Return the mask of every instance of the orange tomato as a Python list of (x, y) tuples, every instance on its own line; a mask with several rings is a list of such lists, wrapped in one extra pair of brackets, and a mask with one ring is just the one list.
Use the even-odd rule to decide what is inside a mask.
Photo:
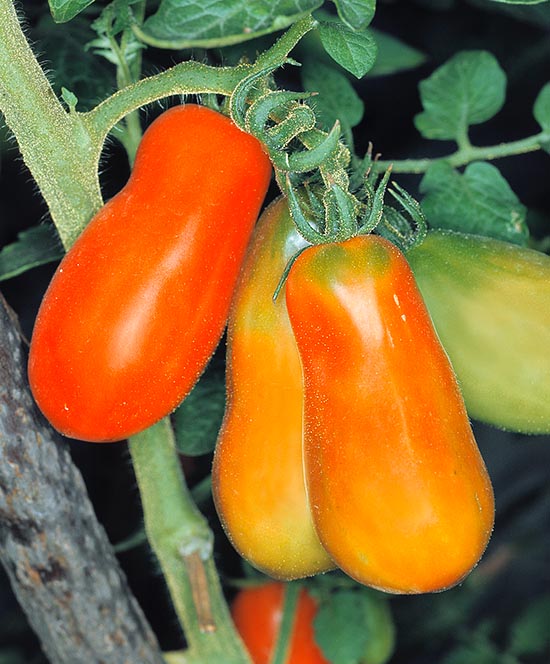
[(241, 131), (229, 118), (206, 108), (190, 104), (169, 109), (151, 124), (141, 141), (131, 177), (125, 187), (98, 212), (61, 263), (47, 291), (37, 317), (30, 350), (29, 381), (39, 407), (55, 428), (67, 436), (98, 442), (122, 439), (141, 431), (171, 412), (191, 390), (216, 346), (224, 328), (234, 287), (248, 242), (270, 180), (271, 166), (259, 140)]
[[(254, 664), (269, 664), (273, 653), (282, 619), (284, 592), (284, 584), (274, 582), (240, 591), (233, 602), (231, 612), (236, 627), (251, 657)], [(317, 611), (316, 601), (302, 587), (298, 597), (289, 650), (286, 664), (328, 664), (314, 638), (313, 621)]]
[(342, 242), (312, 247), (303, 252), (290, 271), (286, 287), (287, 308), (300, 353), (304, 376), (304, 453), (308, 495), (319, 539), (338, 566), (358, 581), (391, 593), (416, 593), (440, 590), (456, 584), (472, 569), (484, 551), (492, 530), (494, 511), (492, 487), (470, 427), (455, 375), (438, 339), (407, 262), (394, 244), (371, 234)]
[(227, 370), (226, 374), (228, 399), (225, 416), (218, 440), (213, 463), (213, 495), (220, 518), (229, 538), (240, 554), (255, 566), (275, 578), (290, 579), (311, 575), (334, 566), (315, 534), (305, 489), (302, 458), (303, 390), (300, 360), (282, 294), (274, 303), (273, 295), (288, 260), (306, 244), (294, 228), (285, 199), (280, 198), (264, 212), (254, 234), (233, 301), (228, 326)]

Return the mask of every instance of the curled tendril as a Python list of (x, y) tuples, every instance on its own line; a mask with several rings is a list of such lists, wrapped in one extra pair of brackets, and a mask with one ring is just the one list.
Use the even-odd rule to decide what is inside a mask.
[(360, 220), (359, 225), (359, 234), (365, 234), (370, 233), (381, 221), (384, 209), (384, 197), (391, 173), (392, 167), (390, 166), (386, 171), (382, 179), (375, 189), (371, 190), (372, 194), (370, 204), (367, 208), (367, 213), (364, 219)]
[(288, 201), (289, 209), (298, 231), (306, 241), (312, 244), (321, 244), (324, 240), (324, 234), (314, 227), (310, 222), (303, 211), (303, 207), (300, 202), (296, 190), (292, 184), (290, 174), (287, 173), (285, 181), (285, 191)]
[(278, 67), (278, 65), (268, 67), (264, 68), (245, 77), (236, 85), (230, 98), (229, 107), (230, 114), (232, 119), (243, 131), (247, 131), (246, 121), (247, 105), (250, 99), (253, 95), (254, 90), (259, 83), (266, 80)]
[(349, 238), (357, 233), (357, 216), (358, 202), (353, 195), (336, 184), (332, 185), (324, 191), (322, 198), (322, 219), (317, 217), (321, 216), (317, 198), (315, 200), (316, 218), (310, 220), (304, 212), (303, 206), (300, 202), (299, 197), (291, 181), (290, 173), (286, 175), (285, 187), (290, 211), (299, 232), (309, 244), (317, 244), (341, 241)]
[[(246, 113), (245, 122), (246, 130), (259, 138), (269, 147), (279, 149), (293, 138), (307, 129), (311, 129), (315, 124), (316, 120), (312, 109), (308, 106), (292, 104), (291, 103), (311, 97), (313, 93), (302, 93), (283, 91), (270, 91), (252, 103)], [(280, 127), (288, 124), (295, 116), (297, 109), (301, 109), (301, 116), (297, 118), (292, 127), (292, 134), (283, 142), (271, 140), (275, 136), (274, 129), (281, 133)], [(267, 125), (271, 115), (280, 107), (287, 109), (287, 114), (279, 124), (268, 129)], [(305, 120), (305, 124), (299, 124)]]
[(385, 206), (383, 214), (383, 228), (381, 228), (381, 233), (387, 236), (405, 252), (422, 242), (426, 236), (427, 228), (427, 223), (419, 203), (410, 194), (400, 187), (397, 183), (393, 183), (393, 188), (389, 190), (390, 193), (400, 205), (407, 214), (408, 218), (400, 211), (390, 206)]
[(312, 110), (308, 105), (295, 103), (290, 108), (286, 117), (277, 124), (265, 130), (265, 137), (274, 150), (281, 150), (287, 146), (292, 140), (304, 134), (304, 132), (311, 130), (315, 127), (316, 121), (315, 115)]
[(349, 238), (357, 234), (357, 214), (358, 202), (349, 192), (344, 190), (338, 184), (333, 184), (330, 188), (326, 189), (323, 198), (324, 206), (326, 211), (325, 230), (326, 241), (335, 242)]
[(274, 153), (270, 155), (274, 164), (279, 170), (288, 172), (303, 173), (308, 172), (320, 167), (336, 149), (338, 145), (341, 131), (340, 123), (337, 120), (330, 132), (315, 147), (297, 152), (289, 153), (283, 151)]

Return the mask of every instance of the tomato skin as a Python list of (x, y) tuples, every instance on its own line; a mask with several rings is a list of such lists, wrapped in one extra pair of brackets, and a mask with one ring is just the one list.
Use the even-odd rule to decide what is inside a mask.
[(409, 267), (401, 252), (386, 240), (372, 235), (357, 237), (341, 243), (312, 247), (303, 252), (291, 269), (286, 287), (287, 307), (302, 361), (305, 389), (304, 457), (308, 494), (319, 538), (337, 565), (361, 583), (392, 593), (419, 593), (445, 589), (459, 582), (474, 566), (486, 547), (493, 526), (494, 506), (491, 484), (470, 428), (460, 391), (447, 357), (438, 340)]
[(119, 440), (141, 431), (171, 412), (191, 389), (220, 339), (244, 252), (270, 181), (271, 163), (258, 140), (238, 129), (229, 119), (209, 109), (190, 104), (169, 109), (153, 122), (142, 138), (131, 177), (125, 187), (98, 212), (60, 264), (44, 298), (34, 328), (29, 361), (29, 382), (39, 407), (55, 428), (67, 436), (97, 442)]
[(279, 280), (289, 259), (306, 244), (294, 227), (285, 199), (279, 198), (261, 216), (253, 236), (234, 297), (228, 324), (226, 377), (227, 387), (227, 406), (214, 457), (213, 468), (213, 495), (218, 513), (230, 540), (244, 558), (272, 577), (289, 580), (314, 574), (334, 567), (316, 536), (306, 495), (302, 459), (303, 386), (300, 359), (282, 295), (274, 302), (272, 298)]
[[(274, 650), (282, 618), (284, 595), (284, 584), (274, 582), (239, 591), (231, 607), (232, 616), (236, 627), (251, 657), (253, 664), (269, 664)], [(294, 620), (290, 647), (286, 664), (329, 664), (322, 654), (314, 639), (313, 621), (317, 611), (316, 601), (302, 588), (299, 593)]]
[(469, 414), (473, 417), (498, 427), (526, 433), (550, 433), (550, 257), (536, 251), (493, 239), (447, 231), (430, 231), (422, 244), (408, 252), (407, 256), (442, 342), (450, 357), (459, 380)]

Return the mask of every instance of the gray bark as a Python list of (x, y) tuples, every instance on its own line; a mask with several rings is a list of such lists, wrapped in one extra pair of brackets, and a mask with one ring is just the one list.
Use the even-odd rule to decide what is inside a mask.
[(71, 461), (66, 443), (54, 434), (37, 411), (27, 386), (24, 355), (17, 323), (0, 295), (0, 559), (7, 572), (14, 591), (33, 628), (39, 637), (45, 654), (53, 664), (160, 664), (164, 661), (154, 636), (129, 588), (104, 531), (97, 521), (80, 473)]

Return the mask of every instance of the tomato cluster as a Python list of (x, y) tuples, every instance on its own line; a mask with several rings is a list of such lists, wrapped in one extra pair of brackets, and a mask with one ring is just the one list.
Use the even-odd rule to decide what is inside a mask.
[(471, 431), (458, 385), (447, 357), (438, 340), (408, 264), (398, 248), (374, 234), (308, 248), (296, 260), (287, 279), (285, 296), (273, 303), (272, 295), (286, 261), (304, 246), (292, 224), (285, 200), (280, 198), (260, 219), (234, 299), (228, 327), (228, 403), (214, 458), (213, 489), (218, 512), (232, 542), (242, 555), (275, 578), (297, 578), (336, 565), (360, 582), (391, 592), (423, 592), (442, 589), (458, 582), (478, 562), (491, 533), (494, 509), (491, 485)]
[[(550, 259), (534, 252), (468, 236), (433, 232), (406, 257), (392, 243), (374, 234), (309, 247), (295, 229), (285, 198), (277, 199), (264, 213), (246, 251), (270, 179), (271, 165), (261, 144), (219, 113), (191, 104), (168, 110), (145, 132), (130, 179), (122, 191), (100, 210), (59, 266), (38, 313), (30, 351), (29, 379), (37, 403), (54, 426), (66, 435), (92, 441), (119, 440), (140, 431), (171, 412), (192, 388), (218, 342), (228, 319), (227, 404), (213, 463), (213, 495), (222, 522), (237, 551), (275, 579), (299, 578), (337, 567), (360, 582), (388, 592), (413, 593), (441, 590), (459, 582), (479, 560), (489, 540), (495, 514), (491, 484), (470, 427), (462, 390), (470, 413), (497, 425), (533, 432), (550, 431), (548, 354), (527, 351), (536, 332), (549, 335)], [(277, 300), (272, 297), (286, 265), (300, 251)], [(458, 380), (432, 323), (430, 313), (459, 376)], [(495, 374), (506, 368), (506, 385), (498, 385)]]

